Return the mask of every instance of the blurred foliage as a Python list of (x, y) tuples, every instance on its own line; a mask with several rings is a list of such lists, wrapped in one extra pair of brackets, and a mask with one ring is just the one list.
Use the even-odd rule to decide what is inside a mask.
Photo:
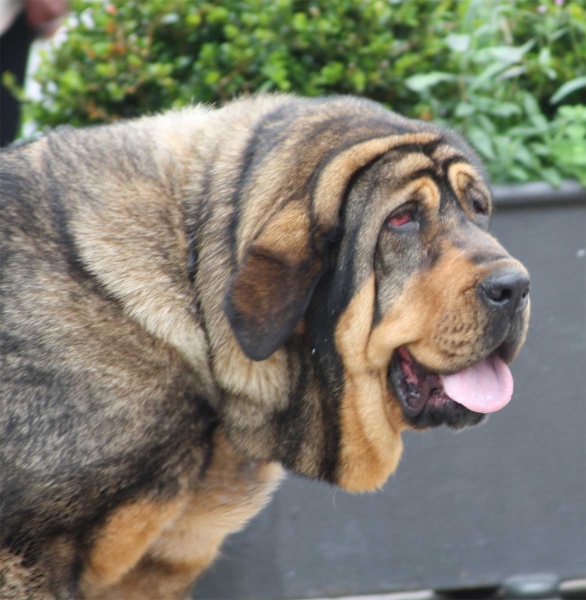
[(368, 96), (407, 116), (445, 123), (463, 132), (482, 155), (494, 182), (545, 179), (556, 184), (564, 177), (574, 177), (586, 184), (586, 0), (216, 0), (74, 0), (66, 40), (45, 55), (35, 76), (41, 87), (42, 100), (27, 102), (27, 115), (42, 128), (61, 124), (82, 125), (105, 122), (200, 102), (223, 102), (238, 95), (260, 91), (282, 91), (308, 95), (344, 93)]

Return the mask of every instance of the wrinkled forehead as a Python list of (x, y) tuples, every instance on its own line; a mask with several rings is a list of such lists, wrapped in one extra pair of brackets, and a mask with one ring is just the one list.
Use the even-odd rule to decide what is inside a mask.
[(427, 178), (434, 183), (440, 192), (452, 191), (458, 198), (468, 187), (474, 187), (486, 197), (487, 202), (491, 202), (491, 196), (485, 176), (480, 165), (477, 160), (459, 148), (444, 142), (424, 146), (414, 145), (408, 145), (391, 150), (379, 162), (373, 173), (379, 185), (383, 185), (388, 190), (398, 190), (413, 182)]
[(419, 200), (441, 213), (444, 207), (456, 203), (463, 207), (469, 201), (467, 197), (470, 190), (482, 196), (490, 214), (491, 195), (482, 172), (479, 168), (477, 161), (462, 149), (440, 140), (427, 145), (408, 144), (392, 149), (363, 170), (353, 182), (343, 209), (345, 235), (340, 252), (346, 261), (351, 253), (356, 271), (366, 272), (372, 261), (372, 255), (384, 221), (392, 210), (411, 200)]

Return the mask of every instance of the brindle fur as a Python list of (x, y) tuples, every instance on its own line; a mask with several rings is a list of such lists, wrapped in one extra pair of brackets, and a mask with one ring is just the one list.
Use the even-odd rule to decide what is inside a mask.
[[(372, 490), (383, 484), (401, 458), (401, 430), (445, 423), (459, 428), (482, 418), (467, 410), (450, 418), (428, 411), (408, 419), (391, 392), (386, 376), (394, 349), (406, 344), (418, 361), (439, 372), (460, 369), (484, 357), (502, 340), (511, 361), (524, 339), (528, 310), (506, 333), (496, 330), (474, 291), (477, 283), (499, 265), (517, 264), (486, 231), (487, 220), (473, 213), (471, 195), (490, 207), (490, 195), (475, 155), (459, 137), (430, 124), (405, 119), (369, 101), (343, 97), (311, 100), (282, 96), (258, 96), (215, 110), (199, 107), (105, 127), (62, 131), (2, 154), (2, 487), (2, 598), (185, 598), (194, 580), (213, 560), (225, 536), (243, 526), (266, 502), (281, 476), (281, 467), (355, 491)], [(384, 224), (390, 212), (411, 199), (421, 206), (423, 225), (417, 236), (395, 236)]]

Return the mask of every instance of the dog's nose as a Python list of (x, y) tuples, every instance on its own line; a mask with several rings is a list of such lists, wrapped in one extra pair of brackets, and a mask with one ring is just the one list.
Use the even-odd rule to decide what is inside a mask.
[(478, 284), (480, 295), (484, 301), (488, 306), (509, 312), (523, 308), (526, 304), (530, 289), (530, 279), (527, 273), (518, 269), (510, 269), (500, 270), (492, 274)]

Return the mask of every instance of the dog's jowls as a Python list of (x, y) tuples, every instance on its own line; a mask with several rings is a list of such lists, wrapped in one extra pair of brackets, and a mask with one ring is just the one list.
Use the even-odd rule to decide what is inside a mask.
[(284, 96), (258, 96), (215, 110), (195, 108), (110, 126), (58, 132), (2, 154), (2, 541), (2, 598), (185, 598), (196, 576), (212, 562), (225, 536), (243, 526), (267, 501), (285, 469), (357, 492), (380, 487), (400, 461), (402, 430), (446, 424), (454, 429), (473, 424), (509, 401), (513, 386), (508, 367), (524, 341), (529, 312), (527, 271), (487, 233), (492, 201), (481, 167), (468, 145), (452, 132), (401, 117), (370, 101), (341, 97), (311, 100)]

